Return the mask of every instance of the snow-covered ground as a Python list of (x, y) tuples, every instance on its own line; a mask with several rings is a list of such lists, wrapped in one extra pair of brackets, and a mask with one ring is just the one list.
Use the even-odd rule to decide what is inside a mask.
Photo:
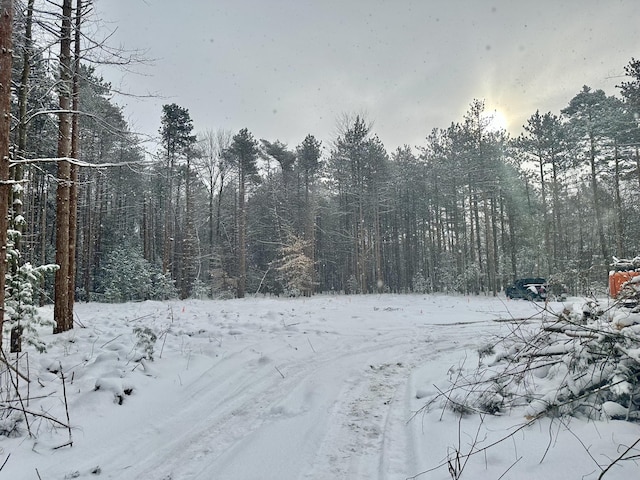
[[(407, 479), (450, 479), (446, 461), (473, 448), (481, 452), (461, 461), (462, 479), (596, 479), (604, 467), (640, 436), (638, 425), (620, 421), (542, 420), (518, 430), (528, 420), (519, 412), (497, 417), (459, 416), (438, 406), (422, 408), (458, 374), (478, 365), (478, 350), (492, 337), (513, 329), (511, 319), (541, 321), (540, 307), (525, 301), (507, 301), (503, 298), (408, 295), (322, 296), (306, 299), (253, 298), (241, 300), (128, 303), (119, 305), (77, 304), (77, 328), (61, 335), (43, 335), (49, 346), (47, 354), (28, 353), (29, 402), (25, 409), (45, 415), (29, 423), (33, 438), (27, 437), (25, 422), (18, 423), (22, 436), (0, 438), (0, 478), (20, 480), (90, 478), (172, 480)], [(640, 464), (627, 461), (614, 465), (604, 479), (640, 478)], [(157, 335), (151, 361), (143, 359), (146, 347), (137, 341), (150, 331)], [(44, 416), (66, 422), (65, 389), (71, 432)], [(1, 428), (11, 427), (14, 417), (2, 420)], [(21, 371), (27, 372), (26, 355), (21, 360)], [(25, 401), (27, 383), (20, 378)], [(51, 308), (44, 308), (41, 314), (51, 316)], [(557, 311), (563, 304), (549, 304)], [(5, 369), (3, 383), (10, 378)]]

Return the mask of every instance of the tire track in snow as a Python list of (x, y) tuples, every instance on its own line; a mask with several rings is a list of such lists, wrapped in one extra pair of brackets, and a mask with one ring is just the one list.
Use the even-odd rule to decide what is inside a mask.
[[(262, 363), (256, 358), (260, 349), (259, 342), (243, 348), (228, 355), (200, 375), (200, 380), (191, 382), (198, 388), (189, 392), (189, 403), (166, 406), (167, 420), (159, 424), (163, 419), (152, 419), (139, 438), (140, 445), (136, 452), (129, 452), (129, 445), (109, 456), (129, 458), (122, 470), (128, 477), (156, 479), (211, 478), (212, 468), (220, 469), (220, 465), (214, 465), (216, 460), (263, 426), (304, 412), (304, 405), (296, 412), (286, 412), (286, 403), (282, 406), (283, 393), (292, 392), (299, 384), (313, 380), (319, 372), (335, 373), (335, 369), (346, 369), (358, 355), (367, 357), (373, 352), (394, 347), (404, 337), (393, 334), (384, 340), (374, 335), (373, 341), (365, 339), (360, 346), (347, 348), (340, 344), (328, 351), (279, 363), (280, 367), (286, 374), (284, 380), (276, 373), (271, 362)], [(146, 436), (167, 436), (168, 440), (161, 452), (155, 452), (145, 458), (144, 438)], [(239, 371), (229, 372), (225, 364), (238, 365), (237, 356), (246, 356)], [(180, 411), (179, 417), (172, 416), (172, 412)], [(321, 397), (320, 403), (330, 401)], [(330, 375), (325, 381), (331, 385)], [(211, 414), (203, 415), (207, 410)], [(170, 439), (168, 432), (173, 432)]]
[[(295, 332), (280, 341), (280, 348), (261, 357), (262, 345), (274, 345), (274, 337), (246, 345), (224, 356), (188, 385), (188, 403), (165, 406), (166, 420), (152, 419), (139, 437), (140, 444), (133, 453), (130, 442), (112, 455), (125, 457), (125, 464), (121, 472), (102, 472), (107, 478), (129, 478), (163, 480), (251, 479), (250, 474), (260, 462), (265, 466), (260, 480), (283, 479), (281, 472), (299, 471), (299, 478), (312, 479), (338, 478), (361, 479), (393, 479), (400, 472), (406, 473), (412, 450), (405, 423), (411, 416), (406, 398), (415, 394), (408, 380), (413, 367), (442, 354), (443, 350), (432, 351), (433, 337), (427, 341), (415, 338), (416, 328), (374, 329), (351, 337), (334, 337), (315, 353), (291, 351), (291, 343), (306, 344), (309, 335)], [(145, 435), (168, 437), (162, 451), (146, 452), (144, 446)], [(286, 377), (279, 377), (274, 368), (275, 361)]]
[[(389, 349), (396, 355), (391, 362), (371, 365), (363, 371), (361, 376), (345, 386), (335, 404), (330, 416), (331, 424), (310, 470), (303, 478), (307, 480), (320, 480), (328, 478), (393, 480), (404, 479), (416, 472), (415, 456), (420, 444), (415, 441), (413, 427), (411, 423), (415, 413), (416, 387), (411, 374), (416, 368), (451, 352), (466, 347), (458, 344), (443, 342), (443, 337), (450, 337), (443, 328), (444, 335), (424, 341), (410, 340), (409, 347), (401, 350)], [(435, 347), (442, 343), (449, 345)], [(381, 355), (389, 359), (389, 355)]]
[[(204, 480), (215, 474), (217, 479), (256, 478), (249, 476), (254, 469), (247, 462), (263, 464), (265, 469), (260, 479), (281, 479), (283, 474), (291, 475), (291, 471), (298, 471), (301, 479), (318, 457), (318, 451), (325, 446), (333, 450), (337, 449), (334, 440), (327, 441), (328, 428), (335, 420), (335, 412), (348, 401), (351, 411), (347, 413), (357, 422), (361, 418), (360, 414), (372, 409), (367, 406), (360, 412), (357, 392), (369, 375), (362, 375), (362, 369), (370, 369), (369, 364), (382, 357), (394, 356), (399, 346), (407, 341), (407, 337), (394, 335), (390, 338), (382, 339), (375, 336), (363, 345), (344, 353), (328, 352), (304, 365), (287, 385), (293, 385), (294, 389), (278, 388), (278, 392), (287, 393), (269, 401), (263, 411), (282, 413), (267, 419), (258, 427), (253, 429), (237, 442), (229, 446), (221, 457), (202, 467), (201, 476), (193, 477)], [(375, 424), (362, 424), (360, 433), (364, 432), (375, 442), (381, 431)], [(386, 383), (371, 384), (373, 395), (369, 395), (372, 407), (386, 388)], [(327, 478), (327, 464), (320, 458), (319, 478)], [(366, 446), (356, 439), (350, 447), (356, 453)], [(288, 430), (294, 437), (287, 439), (282, 436), (288, 432), (287, 422), (294, 427)], [(350, 475), (336, 478), (373, 478), (367, 474), (360, 477)], [(296, 438), (295, 433), (304, 432), (304, 438)], [(353, 365), (359, 365), (363, 368), (354, 369)], [(330, 464), (335, 467), (335, 462), (330, 460)], [(278, 444), (278, 448), (274, 449), (274, 442)]]

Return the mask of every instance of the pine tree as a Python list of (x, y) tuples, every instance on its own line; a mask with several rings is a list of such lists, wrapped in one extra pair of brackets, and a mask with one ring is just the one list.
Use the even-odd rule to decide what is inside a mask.
[(622, 96), (630, 106), (632, 106), (636, 113), (640, 112), (640, 60), (632, 58), (628, 64), (624, 68), (625, 76), (630, 77), (630, 80), (622, 82), (618, 87)]
[(257, 142), (247, 128), (243, 128), (233, 138), (232, 143), (228, 150), (229, 157), (234, 163), (238, 171), (238, 213), (237, 217), (238, 231), (238, 266), (237, 289), (237, 298), (244, 298), (246, 287), (246, 257), (247, 253), (246, 236), (247, 227), (246, 196), (245, 190), (248, 179), (253, 175), (257, 174), (257, 166), (256, 162), (257, 158), (258, 150)]
[(602, 150), (605, 146), (603, 141), (609, 138), (610, 131), (612, 98), (607, 96), (603, 90), (593, 90), (587, 86), (583, 86), (582, 90), (571, 99), (568, 106), (561, 111), (569, 119), (569, 127), (574, 140), (583, 152), (590, 170), (590, 175), (589, 179), (596, 224), (597, 240), (602, 262), (607, 262), (611, 250), (605, 237), (604, 216), (603, 212), (605, 205), (602, 199), (603, 192), (600, 186), (600, 178), (601, 165), (604, 161)]
[(337, 140), (330, 159), (330, 166), (339, 201), (343, 219), (342, 234), (348, 244), (344, 245), (347, 258), (341, 262), (345, 269), (343, 275), (344, 279), (354, 276), (358, 284), (358, 291), (363, 293), (383, 288), (381, 209), (384, 200), (383, 189), (388, 170), (388, 158), (384, 146), (377, 136), (371, 134), (371, 128), (363, 118), (356, 116), (355, 120), (347, 122), (346, 130)]
[[(5, 291), (5, 316), (4, 329), (11, 332), (10, 352), (22, 352), (22, 340), (40, 351), (46, 350), (46, 345), (39, 336), (38, 329), (42, 326), (53, 326), (53, 322), (48, 321), (39, 316), (35, 294), (45, 275), (54, 272), (58, 269), (58, 265), (45, 265), (34, 267), (28, 262), (17, 266), (11, 274), (7, 276)], [(7, 253), (12, 263), (17, 265), (19, 261), (19, 252), (13, 249), (11, 243)], [(20, 232), (10, 231), (10, 236), (19, 236)]]
[[(321, 142), (317, 140), (314, 136), (309, 134), (297, 148), (298, 167), (302, 172), (304, 187), (304, 236), (306, 244), (305, 254), (315, 265), (316, 255), (316, 201), (310, 195), (312, 185), (321, 167)], [(316, 283), (315, 276), (316, 278), (315, 269), (312, 269), (312, 285)], [(309, 295), (313, 292), (309, 290)]]
[[(186, 272), (192, 272), (192, 268), (188, 264), (185, 268), (185, 259), (188, 263), (193, 260), (195, 235), (193, 230), (192, 211), (193, 205), (190, 200), (191, 191), (186, 192), (187, 201), (186, 226), (187, 230), (185, 237), (178, 238), (180, 232), (178, 207), (177, 203), (180, 199), (179, 185), (181, 181), (180, 172), (184, 172), (187, 190), (190, 190), (190, 165), (183, 169), (179, 168), (181, 162), (188, 163), (192, 157), (196, 140), (196, 136), (192, 135), (193, 123), (188, 110), (175, 104), (163, 105), (160, 133), (165, 156), (165, 164), (164, 168), (165, 182), (163, 196), (164, 203), (160, 205), (164, 212), (162, 269), (164, 273), (169, 272), (174, 279), (179, 279), (182, 293), (190, 291), (190, 283), (193, 279), (185, 278)], [(180, 258), (177, 252), (178, 247), (185, 257)]]

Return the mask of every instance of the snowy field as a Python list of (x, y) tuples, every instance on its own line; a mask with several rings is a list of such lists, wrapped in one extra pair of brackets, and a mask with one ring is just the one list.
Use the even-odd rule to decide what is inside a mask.
[[(306, 299), (253, 299), (218, 301), (150, 302), (115, 305), (76, 304), (77, 328), (60, 335), (42, 334), (49, 346), (47, 354), (28, 352), (29, 402), (25, 409), (43, 414), (28, 425), (35, 439), (28, 437), (18, 411), (0, 425), (5, 430), (18, 427), (22, 435), (0, 440), (0, 479), (23, 480), (101, 479), (198, 480), (450, 479), (446, 461), (474, 449), (479, 453), (460, 459), (461, 479), (597, 479), (601, 471), (640, 436), (639, 425), (620, 421), (542, 420), (520, 429), (528, 421), (521, 411), (498, 417), (458, 416), (435, 402), (428, 410), (423, 407), (461, 373), (478, 365), (478, 350), (496, 335), (504, 335), (525, 318), (530, 325), (543, 320), (539, 305), (524, 301), (507, 301), (503, 298), (410, 295), (322, 296)], [(640, 461), (615, 464), (604, 479), (640, 479)], [(66, 424), (65, 389), (71, 433), (49, 417)], [(139, 341), (150, 331), (158, 337), (153, 343)], [(27, 372), (27, 356), (22, 357), (20, 371)], [(27, 381), (19, 379), (26, 402)], [(41, 315), (51, 318), (53, 309), (45, 307)], [(15, 377), (4, 369), (3, 382)], [(551, 303), (550, 309), (560, 310), (563, 304)]]

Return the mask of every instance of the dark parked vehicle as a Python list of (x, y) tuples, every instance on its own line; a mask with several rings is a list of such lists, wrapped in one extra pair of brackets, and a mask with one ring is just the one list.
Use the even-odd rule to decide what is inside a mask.
[(505, 292), (507, 297), (511, 299), (544, 300), (547, 298), (548, 284), (544, 278), (537, 277), (535, 278), (530, 278), (518, 279), (511, 285), (506, 288)]

